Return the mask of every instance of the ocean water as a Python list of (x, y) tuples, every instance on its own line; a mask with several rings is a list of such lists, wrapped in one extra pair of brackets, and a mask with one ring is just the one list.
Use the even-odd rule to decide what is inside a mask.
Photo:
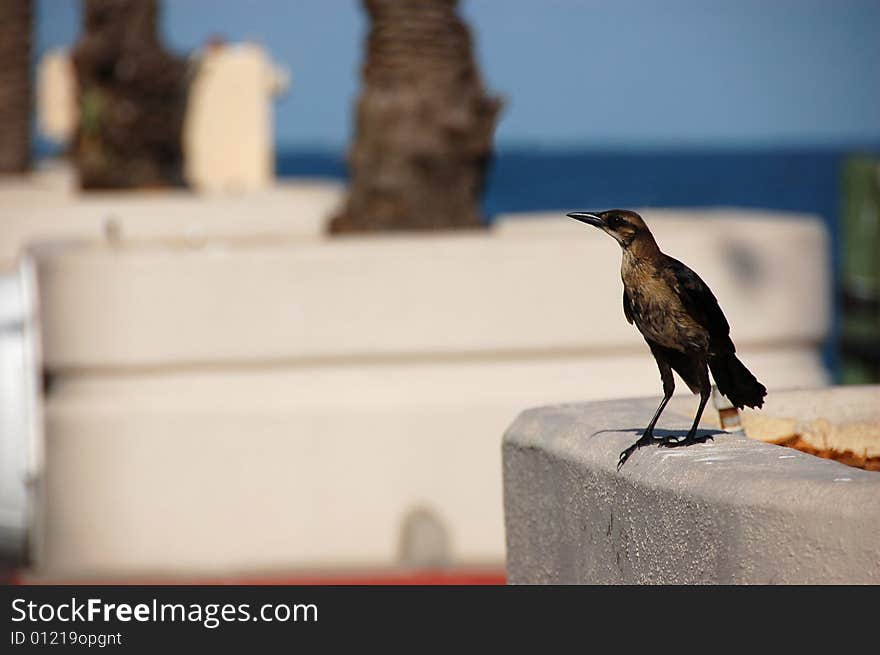
[[(850, 155), (862, 153), (880, 154), (880, 144), (867, 147), (768, 149), (764, 150), (636, 151), (551, 150), (502, 147), (496, 154), (488, 176), (483, 205), (488, 221), (500, 213), (543, 210), (604, 209), (616, 207), (744, 207), (808, 213), (820, 216), (829, 228), (830, 239), (832, 288), (836, 290), (839, 258), (839, 218), (841, 202), (841, 174), (844, 161)], [(280, 176), (316, 176), (343, 179), (347, 176), (344, 153), (324, 151), (282, 151), (277, 158), (277, 171)], [(836, 337), (839, 324), (839, 311), (835, 311), (831, 334), (823, 350), (824, 360), (833, 373), (837, 371)]]
[[(865, 149), (810, 149), (735, 151), (559, 151), (536, 149), (501, 149), (496, 154), (488, 176), (483, 205), (489, 220), (499, 213), (553, 209), (593, 209), (648, 206), (687, 207), (729, 206), (783, 210), (819, 214), (835, 232), (840, 202), (840, 174), (842, 163), (848, 155), (862, 151), (880, 153), (878, 146)], [(324, 151), (288, 151), (279, 153), (276, 167), (280, 176), (318, 176), (344, 179), (346, 175), (344, 153)]]

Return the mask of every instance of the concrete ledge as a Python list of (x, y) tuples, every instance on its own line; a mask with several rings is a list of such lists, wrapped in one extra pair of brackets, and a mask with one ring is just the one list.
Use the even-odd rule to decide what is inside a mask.
[[(191, 365), (226, 365), (253, 362), (396, 357), (411, 358), (519, 352), (609, 353), (613, 351), (646, 352), (642, 338), (621, 316), (620, 249), (605, 235), (566, 219), (546, 221), (544, 238), (527, 238), (528, 224), (481, 233), (379, 236), (296, 243), (220, 242), (210, 239), (196, 249), (181, 243), (129, 243), (36, 248), (43, 323), (45, 360), (50, 369)], [(749, 214), (703, 222), (694, 211), (674, 221), (682, 229), (668, 234), (663, 246), (698, 270), (721, 300), (739, 348), (816, 347), (828, 333), (829, 311), (826, 274), (827, 240), (817, 221), (777, 218), (754, 230), (735, 229)], [(786, 239), (773, 238), (783, 229)]]
[[(523, 412), (505, 435), (503, 449), (504, 499), (509, 581), (523, 583), (880, 583), (880, 475), (733, 434), (721, 433), (710, 443), (679, 449), (643, 448), (618, 473), (615, 468), (619, 452), (635, 440), (656, 406), (654, 398), (547, 407)], [(764, 412), (770, 415), (782, 408), (787, 417), (797, 403), (803, 411), (816, 405), (825, 407), (825, 418), (832, 423), (852, 415), (852, 407), (873, 408), (873, 419), (880, 427), (880, 387), (862, 387), (847, 400), (842, 390), (770, 395)], [(660, 423), (664, 429), (685, 430), (691, 420), (680, 402), (669, 406)], [(702, 426), (710, 430), (717, 418), (709, 416)]]
[(94, 245), (110, 242), (117, 247), (135, 244), (170, 244), (189, 248), (200, 247), (209, 241), (215, 245), (232, 241), (250, 243), (288, 241), (316, 241), (322, 238), (327, 218), (342, 200), (344, 187), (333, 180), (299, 179), (283, 181), (264, 191), (241, 194), (202, 195), (182, 190), (127, 192), (62, 193), (33, 183), (11, 191), (0, 186), (0, 204), (4, 209), (0, 222), (0, 269), (11, 269), (23, 250), (30, 245), (48, 241), (75, 241)]

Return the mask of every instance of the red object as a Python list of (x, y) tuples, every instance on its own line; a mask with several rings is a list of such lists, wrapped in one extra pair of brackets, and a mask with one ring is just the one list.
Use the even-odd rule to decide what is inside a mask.
[(288, 576), (209, 578), (200, 579), (134, 580), (105, 579), (79, 580), (31, 580), (21, 573), (13, 574), (8, 581), (12, 584), (37, 584), (100, 584), (123, 585), (129, 584), (150, 585), (395, 585), (403, 586), (424, 585), (506, 585), (506, 576), (504, 570), (424, 570), (422, 571), (369, 571), (356, 572), (350, 571), (335, 573), (329, 572), (292, 574)]

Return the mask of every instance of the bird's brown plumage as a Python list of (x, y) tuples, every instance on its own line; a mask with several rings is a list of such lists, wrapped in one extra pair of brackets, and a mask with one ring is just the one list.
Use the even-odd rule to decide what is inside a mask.
[(686, 265), (662, 252), (641, 216), (629, 210), (611, 210), (602, 212), (572, 212), (569, 216), (603, 230), (618, 241), (622, 249), (623, 310), (627, 321), (636, 326), (646, 341), (657, 362), (664, 388), (664, 398), (644, 434), (632, 447), (621, 454), (620, 466), (636, 448), (653, 441), (654, 426), (674, 390), (673, 369), (683, 379), (693, 393), (700, 393), (700, 405), (692, 427), (681, 444), (700, 440), (696, 437), (697, 426), (711, 390), (709, 369), (720, 391), (739, 409), (745, 406), (760, 407), (767, 390), (736, 357), (734, 344), (730, 337), (730, 327), (713, 293), (702, 279)]

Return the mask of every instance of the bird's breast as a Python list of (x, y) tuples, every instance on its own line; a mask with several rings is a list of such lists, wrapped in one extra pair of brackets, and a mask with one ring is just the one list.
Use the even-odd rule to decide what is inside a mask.
[(663, 346), (680, 351), (707, 351), (709, 343), (708, 332), (692, 318), (685, 308), (677, 294), (662, 280), (650, 275), (641, 275), (627, 276), (624, 271), (623, 279), (629, 299), (634, 323), (644, 337)]

